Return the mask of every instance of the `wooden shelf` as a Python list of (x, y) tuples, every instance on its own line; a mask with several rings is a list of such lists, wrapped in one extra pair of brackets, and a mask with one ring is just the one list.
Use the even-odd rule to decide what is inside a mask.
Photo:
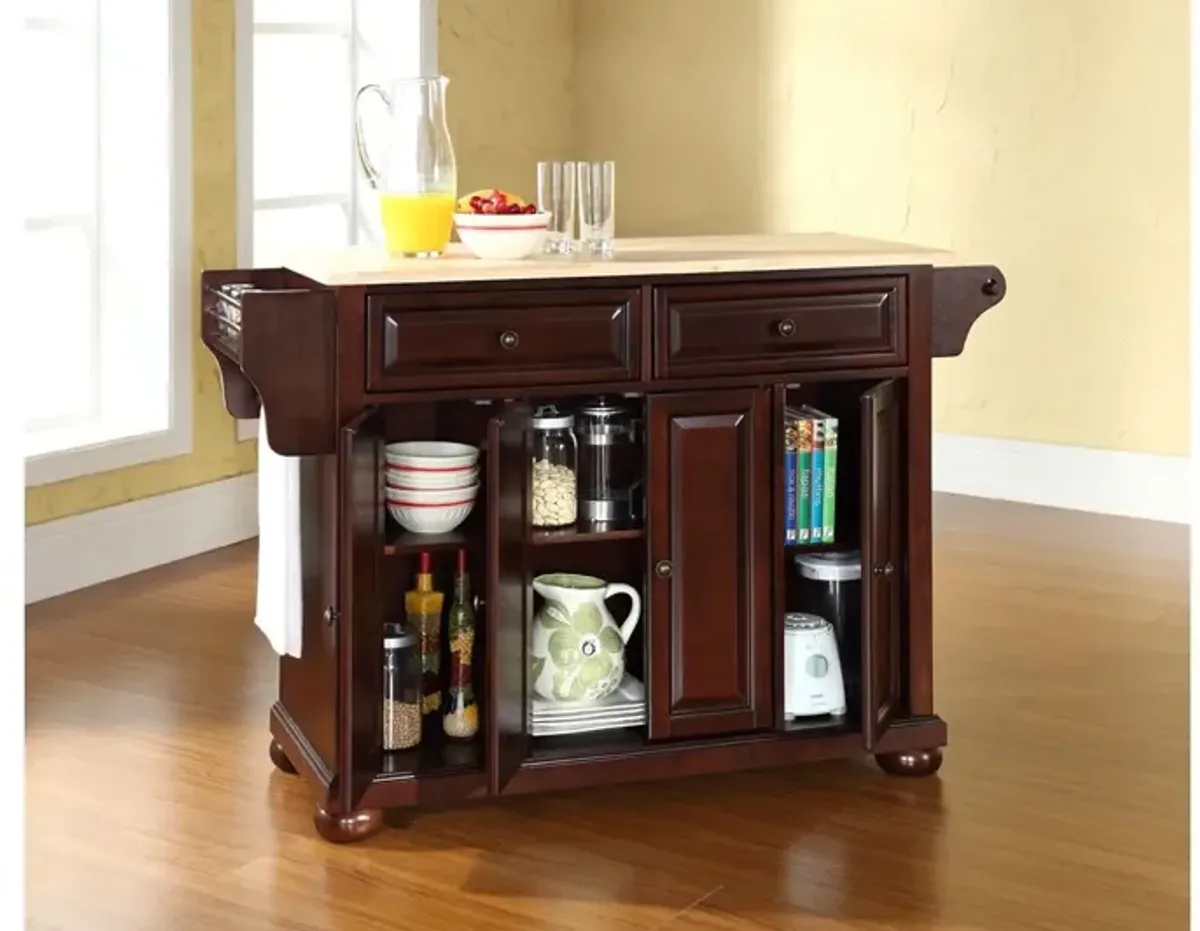
[(531, 739), (530, 762), (540, 762), (594, 759), (600, 757), (635, 753), (647, 747), (646, 730), (644, 726), (599, 731), (587, 733), (537, 737)]
[(473, 512), (460, 526), (453, 531), (443, 534), (424, 534), (405, 531), (388, 516), (383, 551), (384, 556), (403, 555), (411, 555), (422, 551), (431, 552), (441, 552), (463, 548), (470, 549), (478, 545), (482, 538), (481, 525), (482, 516)]
[(790, 736), (829, 737), (857, 733), (859, 729), (857, 723), (848, 714), (839, 719), (824, 715), (784, 722), (781, 732)]
[(574, 527), (550, 530), (534, 530), (530, 536), (530, 543), (534, 546), (550, 546), (638, 539), (645, 538), (645, 528), (640, 526), (605, 529), (599, 529), (587, 524), (580, 524)]
[(483, 741), (478, 738), (468, 741), (454, 741), (445, 739), (440, 730), (436, 733), (425, 738), (419, 746), (408, 750), (386, 752), (381, 753), (380, 776), (386, 778), (401, 778), (411, 776), (449, 775), (459, 773), (482, 772), (484, 768)]
[(785, 549), (789, 555), (800, 553), (825, 553), (841, 551), (851, 551), (859, 549), (858, 544), (850, 541), (816, 544), (807, 544), (799, 543), (786, 545)]

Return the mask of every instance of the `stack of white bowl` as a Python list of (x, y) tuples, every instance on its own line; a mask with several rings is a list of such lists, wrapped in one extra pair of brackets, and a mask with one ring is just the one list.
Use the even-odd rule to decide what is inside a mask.
[(387, 508), (394, 520), (409, 532), (436, 534), (449, 532), (459, 526), (473, 510), (479, 487), (479, 449), (465, 444), (441, 441), (409, 441), (389, 444), (385, 447)]

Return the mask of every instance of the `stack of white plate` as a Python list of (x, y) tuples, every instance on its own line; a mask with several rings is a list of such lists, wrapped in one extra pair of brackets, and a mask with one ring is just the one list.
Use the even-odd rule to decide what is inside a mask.
[(554, 736), (642, 726), (647, 721), (645, 686), (635, 677), (627, 672), (622, 682), (614, 693), (606, 698), (586, 705), (557, 703), (535, 696), (532, 701), (531, 714), (531, 736)]

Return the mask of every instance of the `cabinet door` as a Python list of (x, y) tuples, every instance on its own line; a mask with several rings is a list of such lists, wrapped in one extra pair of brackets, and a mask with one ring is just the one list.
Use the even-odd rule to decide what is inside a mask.
[(652, 740), (746, 731), (770, 726), (772, 688), (770, 575), (771, 532), (770, 393), (758, 388), (741, 388), (709, 392), (693, 392), (650, 397), (648, 407), (650, 604), (649, 729)]
[(487, 458), (487, 579), (486, 638), (488, 685), (485, 719), (487, 734), (487, 765), (490, 793), (499, 794), (521, 765), (528, 753), (526, 658), (527, 621), (530, 605), (524, 558), (524, 539), (529, 517), (530, 413), (527, 405), (510, 402), (489, 422)]
[(902, 501), (900, 496), (905, 486), (902, 479), (900, 400), (894, 381), (887, 381), (866, 392), (861, 399), (862, 435), (862, 538), (863, 543), (862, 624), (863, 735), (867, 749), (874, 747), (898, 711), (902, 695), (902, 658), (901, 621), (902, 559), (900, 539)]
[(338, 458), (338, 485), (341, 497), (340, 558), (337, 612), (340, 709), (337, 774), (340, 804), (345, 812), (355, 809), (378, 772), (381, 700), (382, 628), (377, 583), (385, 520), (382, 417), (374, 407), (341, 429)]

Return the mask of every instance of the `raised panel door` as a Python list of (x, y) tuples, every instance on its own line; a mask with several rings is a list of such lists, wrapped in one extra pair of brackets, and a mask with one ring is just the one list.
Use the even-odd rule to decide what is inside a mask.
[(757, 387), (653, 396), (648, 402), (650, 598), (649, 730), (652, 740), (747, 731), (770, 726), (772, 693), (770, 563), (771, 546), (770, 393)]

